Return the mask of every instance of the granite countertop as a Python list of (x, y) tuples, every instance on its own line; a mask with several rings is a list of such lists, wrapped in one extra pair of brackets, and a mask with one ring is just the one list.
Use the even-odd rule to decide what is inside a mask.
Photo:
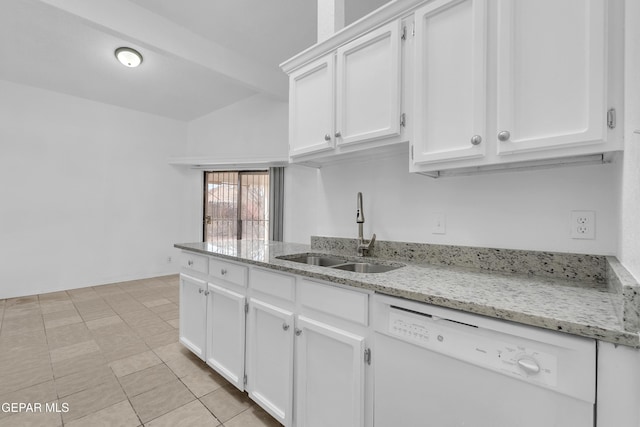
[(623, 294), (589, 283), (559, 278), (481, 270), (476, 268), (432, 264), (405, 260), (373, 258), (366, 260), (377, 263), (403, 263), (404, 267), (384, 273), (358, 273), (298, 263), (279, 258), (302, 253), (331, 253), (335, 251), (323, 251), (309, 245), (278, 242), (235, 241), (219, 245), (200, 242), (173, 245), (177, 248), (323, 280), (463, 311), (610, 342), (640, 348), (639, 333), (625, 330), (619, 307), (623, 306)]

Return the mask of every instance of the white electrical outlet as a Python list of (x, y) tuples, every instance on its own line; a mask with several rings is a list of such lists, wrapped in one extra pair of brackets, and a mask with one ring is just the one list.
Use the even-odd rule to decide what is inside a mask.
[(432, 216), (432, 234), (446, 234), (446, 226), (445, 217), (444, 213), (433, 213)]
[(570, 236), (574, 239), (595, 239), (595, 211), (571, 211), (570, 224)]

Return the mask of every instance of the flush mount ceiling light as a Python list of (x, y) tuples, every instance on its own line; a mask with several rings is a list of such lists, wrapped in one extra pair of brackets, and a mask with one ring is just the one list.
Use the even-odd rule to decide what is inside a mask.
[(131, 48), (127, 47), (120, 47), (115, 50), (115, 55), (119, 62), (126, 66), (131, 68), (136, 67), (140, 65), (143, 59), (141, 54), (137, 51)]

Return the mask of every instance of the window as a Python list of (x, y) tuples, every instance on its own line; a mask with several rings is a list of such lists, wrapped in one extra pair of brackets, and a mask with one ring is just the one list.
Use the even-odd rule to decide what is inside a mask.
[[(203, 241), (211, 243), (222, 243), (233, 240), (282, 240), (281, 233), (282, 225), (282, 202), (283, 168), (273, 168), (269, 171), (220, 171), (204, 173), (204, 184)], [(273, 181), (278, 188), (272, 189), (269, 181)], [(277, 217), (272, 225), (270, 220), (272, 216)]]

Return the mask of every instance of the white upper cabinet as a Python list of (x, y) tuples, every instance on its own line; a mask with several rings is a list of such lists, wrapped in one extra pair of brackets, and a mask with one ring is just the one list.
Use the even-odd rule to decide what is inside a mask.
[(401, 138), (402, 49), (401, 20), (395, 19), (356, 37), (351, 38), (331, 49), (321, 49), (322, 55), (302, 60), (292, 59), (294, 64), (288, 63), (282, 67), (289, 73), (290, 86), (289, 93), (289, 154), (292, 161), (305, 161), (394, 144), (406, 140)]
[(605, 56), (606, 38), (606, 10), (604, 0), (538, 0), (532, 1), (500, 1), (498, 12), (497, 103), (498, 154), (505, 154), (599, 143), (606, 139), (606, 106), (605, 102), (606, 78)]
[(547, 0), (525, 1), (501, 0), (433, 0), (415, 11), (414, 104), (415, 119), (411, 171), (429, 173), (452, 169), (476, 168), (485, 166), (536, 165), (546, 162), (563, 163), (563, 159), (622, 150), (622, 142), (618, 133), (608, 127), (608, 108), (620, 109), (619, 75), (621, 68), (617, 42), (621, 9), (603, 0)]
[(334, 148), (335, 143), (334, 134), (334, 64), (335, 60), (333, 54), (329, 54), (297, 70), (290, 75), (289, 102), (289, 124), (290, 156), (297, 156), (326, 150)]
[(406, 146), (400, 143), (409, 141), (411, 152), (410, 171), (438, 175), (441, 171), (467, 168), (473, 172), (527, 165), (536, 166), (602, 160), (603, 154), (623, 149), (622, 133), (616, 128), (615, 117), (623, 118), (623, 2), (600, 0), (397, 0), (389, 3), (280, 65), (290, 78), (290, 161), (313, 164), (378, 152), (384, 154)]
[(342, 145), (398, 135), (400, 131), (400, 21), (395, 21), (369, 33), (337, 49), (336, 110), (336, 140), (338, 145)]
[(486, 117), (487, 104), (486, 95), (486, 0), (436, 0), (415, 11), (415, 39), (414, 86), (414, 112), (415, 116), (413, 144), (414, 163), (423, 164), (447, 160), (484, 157), (486, 149)]

